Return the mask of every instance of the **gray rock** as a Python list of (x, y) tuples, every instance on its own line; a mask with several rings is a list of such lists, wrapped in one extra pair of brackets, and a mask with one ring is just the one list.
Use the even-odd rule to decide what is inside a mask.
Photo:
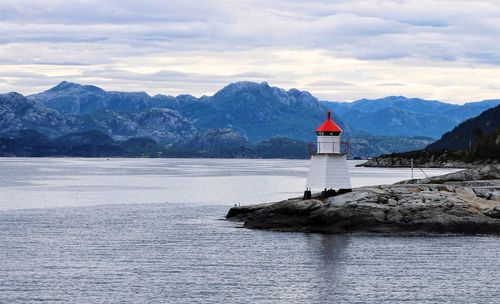
[[(489, 180), (487, 185), (474, 182), (459, 182), (450, 187), (439, 184), (402, 184), (357, 188), (352, 192), (325, 199), (314, 199), (310, 200), (292, 199), (275, 203), (231, 208), (227, 216), (228, 219), (244, 221), (244, 226), (248, 228), (329, 233), (425, 233), (500, 234), (500, 202), (499, 198), (500, 180)], [(486, 168), (473, 174), (465, 173), (458, 175), (463, 178), (495, 176), (496, 168)], [(441, 176), (441, 181), (450, 180)]]
[(496, 190), (497, 191), (492, 191), (490, 194), (489, 199), (495, 201), (500, 202), (500, 191)]
[(467, 195), (476, 196), (476, 194), (474, 190), (468, 187), (457, 187), (455, 190), (456, 193), (464, 194)]
[(389, 206), (395, 206), (399, 203), (395, 200), (393, 199), (388, 199), (387, 203), (388, 203)]
[(355, 191), (353, 192), (352, 192), (337, 196), (329, 198), (328, 198), (326, 202), (330, 204), (332, 206), (336, 206), (338, 207), (343, 206), (347, 203), (360, 200), (364, 198), (366, 199), (371, 193), (366, 191)]
[(400, 182), (400, 183), (415, 184), (439, 184), (453, 182), (477, 181), (490, 180), (495, 180), (500, 179), (500, 164), (490, 164), (456, 172), (439, 176), (431, 177), (418, 180), (413, 180)]
[(487, 209), (482, 212), (487, 216), (497, 219), (500, 219), (500, 208), (499, 206), (495, 206), (497, 207)]

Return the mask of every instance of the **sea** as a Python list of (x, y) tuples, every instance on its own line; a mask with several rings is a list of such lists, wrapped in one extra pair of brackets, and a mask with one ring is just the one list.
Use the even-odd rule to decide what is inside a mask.
[[(421, 236), (335, 235), (276, 232), (242, 228), (241, 223), (226, 221), (225, 216), (230, 206), (276, 201), (302, 195), (308, 166), (307, 160), (181, 159), (0, 158), (0, 303), (500, 303), (500, 236), (459, 236), (455, 235)], [(413, 172), (406, 168), (356, 168), (357, 161), (349, 161), (353, 187), (390, 183), (411, 178)], [(414, 178), (443, 174), (455, 170), (451, 169), (414, 169)]]

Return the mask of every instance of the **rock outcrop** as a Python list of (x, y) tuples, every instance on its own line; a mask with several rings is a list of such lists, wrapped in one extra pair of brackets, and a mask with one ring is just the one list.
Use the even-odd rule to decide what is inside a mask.
[(349, 233), (393, 233), (416, 234), (442, 233), (477, 234), (500, 234), (500, 165), (493, 165), (458, 172), (425, 180), (416, 180), (398, 184), (355, 188), (352, 192), (324, 199), (318, 195), (308, 200), (297, 198), (274, 203), (248, 206), (232, 207), (226, 217), (231, 220), (242, 221), (247, 228), (326, 233), (330, 234)]
[(496, 180), (500, 180), (500, 165), (494, 164), (486, 165), (475, 167), (471, 169), (467, 170), (463, 170), (439, 176), (430, 177), (421, 179), (416, 179), (399, 182), (398, 184), (439, 184), (457, 182), (464, 182), (474, 183), (480, 181)]

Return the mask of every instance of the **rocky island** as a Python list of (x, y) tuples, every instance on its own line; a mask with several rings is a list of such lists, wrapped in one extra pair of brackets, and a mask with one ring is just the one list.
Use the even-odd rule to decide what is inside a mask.
[(313, 195), (311, 199), (294, 198), (278, 202), (236, 207), (231, 208), (226, 216), (229, 220), (242, 222), (245, 228), (335, 234), (351, 233), (420, 234), (448, 233), (459, 234), (500, 234), (500, 165), (486, 165), (440, 176), (417, 180), (409, 180), (390, 185), (371, 186), (356, 188), (351, 192), (327, 198), (323, 198), (320, 194)]

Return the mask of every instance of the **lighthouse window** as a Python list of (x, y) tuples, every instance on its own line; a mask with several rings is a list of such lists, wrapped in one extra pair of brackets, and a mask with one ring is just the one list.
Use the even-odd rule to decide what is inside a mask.
[(318, 136), (326, 136), (339, 135), (339, 132), (316, 132)]

